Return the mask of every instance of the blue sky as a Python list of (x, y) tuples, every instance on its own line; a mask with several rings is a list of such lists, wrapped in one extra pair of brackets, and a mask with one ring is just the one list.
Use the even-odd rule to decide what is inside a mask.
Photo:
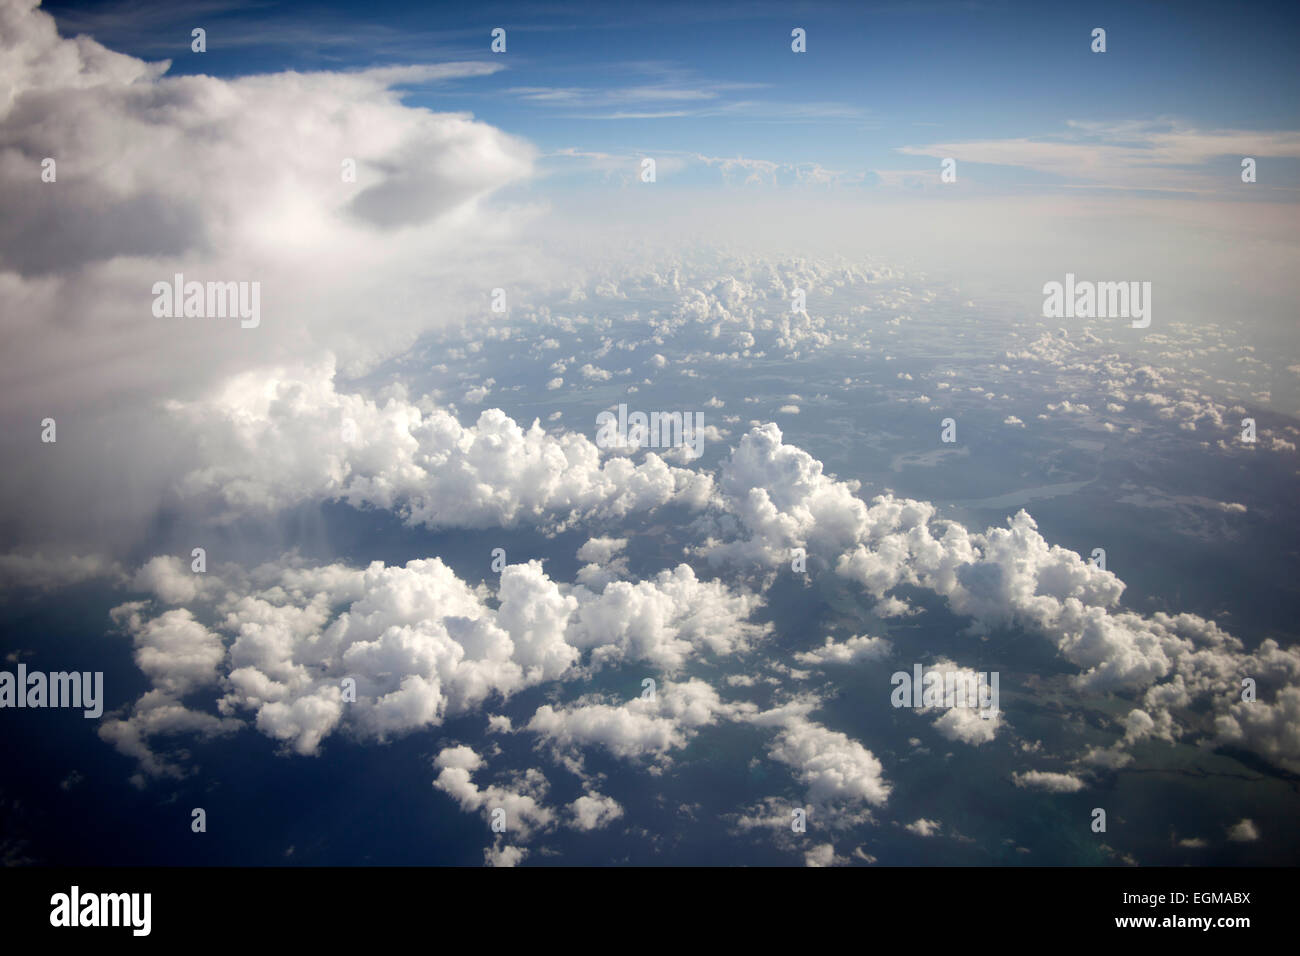
[[(643, 6), (389, 3), (106, 4), (46, 3), (66, 35), (85, 30), (115, 49), (150, 59), (172, 59), (171, 72), (234, 76), (251, 73), (471, 61), (497, 71), (413, 86), (408, 103), (465, 112), (536, 144), (544, 157), (566, 150), (600, 155), (686, 154), (825, 167), (849, 184), (876, 185), (879, 170), (934, 172), (937, 158), (912, 152), (934, 144), (1052, 142), (1151, 149), (1162, 132), (1295, 131), (1299, 81), (1294, 52), (1300, 15), (1295, 4), (1261, 4), (1239, 14), (1201, 3), (1039, 4), (1004, 3), (647, 5)], [(1008, 186), (1089, 179), (1056, 167), (988, 160), (987, 151), (956, 152), (990, 184)], [(1160, 161), (1175, 169), (1197, 168), (1230, 182), (1239, 161), (1234, 148), (1213, 157), (1184, 137)], [(1300, 182), (1294, 136), (1276, 154), (1253, 199), (1285, 184), (1289, 200)], [(208, 53), (190, 53), (189, 30), (196, 25), (208, 30)], [(489, 53), (490, 30), (498, 25), (509, 31), (506, 54)], [(808, 53), (790, 52), (790, 29), (807, 30)], [(1091, 30), (1107, 29), (1107, 53), (1091, 53)]]

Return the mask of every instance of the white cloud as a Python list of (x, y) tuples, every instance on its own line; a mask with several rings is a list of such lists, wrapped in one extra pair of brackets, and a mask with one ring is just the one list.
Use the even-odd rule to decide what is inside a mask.
[(841, 861), (836, 858), (833, 844), (827, 843), (817, 845), (805, 853), (805, 865), (809, 867), (825, 867), (832, 866)]
[(579, 830), (590, 831), (604, 828), (617, 819), (623, 816), (623, 809), (615, 799), (596, 793), (588, 793), (578, 798), (568, 806), (572, 815), (572, 825)]
[(880, 806), (886, 802), (891, 788), (884, 780), (882, 764), (871, 752), (844, 734), (827, 728), (795, 714), (788, 717), (769, 748), (769, 753), (772, 758), (793, 768), (796, 777), (806, 788), (807, 800), (818, 807), (863, 803)]
[(510, 845), (496, 845), (484, 849), (485, 864), (492, 867), (513, 867), (519, 865), (530, 854), (527, 848)]
[[(61, 466), (55, 474), (35, 459), (4, 472), (1, 501), (53, 509), (54, 501), (82, 500), (78, 518), (148, 521), (126, 507), (151, 506), (173, 476), (163, 466), (176, 437), (153, 414), (158, 400), (173, 396), (188, 400), (255, 364), (322, 360), (325, 355), (345, 356), (348, 373), (360, 373), (408, 347), (421, 331), (465, 317), (461, 304), (479, 300), (504, 268), (522, 285), (549, 281), (515, 233), (526, 214), (496, 217), (479, 214), (491, 193), (532, 175), (533, 147), (467, 115), (405, 106), (396, 85), (481, 75), (500, 66), (437, 64), (344, 72), (289, 72), (233, 78), (167, 75), (168, 62), (150, 63), (110, 51), (89, 37), (60, 38), (52, 16), (22, 0), (0, 4), (0, 184), (0, 295), (10, 306), (0, 366), (5, 392), (6, 426), (3, 456), (12, 462), (31, 422), (54, 416), (62, 430), (94, 408), (94, 427), (119, 438), (115, 443), (59, 441)], [(162, 319), (152, 315), (153, 285), (178, 273), (189, 281), (260, 282), (262, 315), (257, 328), (241, 328), (238, 319)], [(8, 512), (28, 537), (48, 542), (53, 528), (11, 505)], [(45, 157), (57, 161), (57, 181), (43, 184), (38, 177)], [(72, 350), (54, 341), (48, 330), (57, 323), (77, 345)], [(356, 183), (343, 179), (343, 160), (356, 160)], [(143, 470), (121, 466), (144, 458), (156, 467)]]
[(526, 728), (561, 750), (597, 746), (625, 759), (651, 758), (663, 764), (671, 751), (685, 747), (699, 730), (734, 712), (734, 708), (722, 703), (713, 687), (694, 679), (681, 683), (662, 682), (653, 699), (636, 697), (622, 704), (586, 703), (557, 707), (547, 704), (537, 710)]
[(613, 581), (597, 596), (580, 587), (573, 592), (582, 600), (571, 639), (577, 648), (592, 650), (592, 663), (599, 665), (628, 660), (643, 660), (669, 672), (677, 671), (691, 657), (706, 651), (719, 656), (729, 655), (745, 649), (764, 634), (768, 628), (746, 621), (762, 603), (762, 598), (752, 592), (732, 590), (720, 581), (701, 581), (685, 563), (641, 582)]
[[(980, 709), (973, 707), (954, 707), (945, 709), (934, 721), (934, 728), (949, 741), (959, 741), (976, 746), (993, 740), (1002, 720), (1002, 711), (989, 712), (993, 715), (985, 717)], [(966, 673), (974, 674), (973, 670)]]
[(335, 389), (333, 362), (328, 361), (308, 368), (259, 370), (234, 377), (217, 392), (200, 401), (170, 403), (173, 416), (198, 439), (201, 465), (186, 475), (179, 488), (185, 497), (215, 496), (232, 514), (280, 509), (303, 501), (333, 499), (399, 511), (409, 523), (438, 527), (499, 527), (525, 522), (560, 528), (574, 521), (595, 518), (612, 519), (674, 501), (698, 507), (708, 498), (710, 477), (671, 467), (651, 453), (638, 465), (620, 457), (603, 460), (594, 442), (574, 431), (552, 436), (537, 422), (525, 429), (497, 409), (483, 410), (474, 426), (464, 427), (447, 411), (409, 403), (400, 392), (381, 402)]
[(1252, 842), (1258, 840), (1260, 836), (1258, 829), (1251, 819), (1244, 818), (1237, 823), (1228, 828), (1228, 839), (1234, 842)]
[(942, 824), (938, 821), (922, 818), (920, 818), (912, 823), (905, 825), (904, 829), (920, 837), (927, 838), (937, 835), (942, 828)]
[(220, 583), (195, 571), (178, 557), (170, 555), (155, 556), (140, 568), (133, 577), (131, 585), (134, 590), (149, 592), (166, 604), (181, 604), (194, 600), (200, 592), (201, 587), (220, 587)]
[(1221, 741), (1246, 748), (1293, 772), (1300, 772), (1300, 687), (1293, 684), (1278, 691), (1274, 700), (1270, 702), (1259, 700), (1249, 702), (1238, 700), (1216, 719), (1216, 728)]
[[(624, 660), (643, 660), (671, 668), (704, 650), (720, 655), (735, 653), (766, 632), (745, 620), (762, 603), (756, 595), (697, 578), (685, 564), (638, 583), (615, 582), (600, 593), (551, 581), (537, 561), (504, 567), (491, 606), (486, 589), (469, 586), (436, 557), (394, 566), (263, 567), (193, 594), (195, 605), (218, 624), (203, 627), (189, 608), (165, 609), (148, 600), (121, 605), (113, 615), (136, 642), (136, 660), (159, 693), (174, 698), (220, 684), (218, 711), (237, 725), (239, 715), (252, 713), (256, 728), (302, 756), (317, 753), (323, 740), (342, 728), (363, 739), (379, 739), (442, 723), (446, 716), (477, 710), (496, 697), (506, 698), (524, 687), (576, 677), (580, 657), (590, 650), (593, 667)], [(705, 683), (663, 683), (656, 702), (632, 701), (627, 724), (611, 723), (611, 748), (623, 752), (616, 738), (624, 730), (656, 753), (682, 745), (696, 727), (712, 722), (714, 712), (728, 709)], [(572, 716), (576, 739), (599, 711), (579, 708), (570, 715), (561, 710), (552, 729), (540, 710), (527, 729), (569, 734), (559, 726)], [(133, 731), (113, 731), (139, 757), (151, 730), (145, 721)], [(508, 718), (492, 717), (493, 730), (511, 732)], [(164, 560), (147, 565), (155, 570), (172, 566)]]
[(121, 753), (139, 761), (140, 772), (131, 778), (134, 784), (143, 787), (148, 777), (183, 778), (188, 772), (180, 757), (159, 752), (155, 739), (186, 734), (209, 738), (236, 732), (243, 726), (240, 720), (219, 717), (189, 709), (162, 690), (153, 690), (143, 695), (130, 709), (127, 717), (105, 717), (98, 730), (100, 738), (111, 744)]
[(180, 697), (198, 688), (217, 683), (218, 669), (225, 656), (225, 648), (220, 637), (201, 625), (187, 609), (169, 610), (154, 618), (144, 618), (141, 613), (143, 604), (123, 605), (114, 611), (114, 618), (134, 639), (136, 665), (151, 679), (154, 686), (172, 696)]
[(1039, 789), (1055, 793), (1068, 793), (1080, 791), (1085, 786), (1084, 781), (1074, 774), (1032, 770), (1021, 773), (1017, 772), (1012, 775), (1016, 787)]
[[(483, 759), (471, 748), (462, 745), (443, 749), (434, 760), (434, 765), (440, 772), (432, 785), (457, 800), (464, 812), (481, 812), (486, 822), (492, 822), (493, 811), (504, 810), (505, 831), (527, 840), (535, 831), (549, 829), (555, 822), (555, 814), (542, 803), (548, 789), (547, 782), (539, 770), (531, 769), (517, 776), (506, 786), (491, 785), (481, 789), (473, 780), (473, 775), (483, 767)], [(518, 862), (522, 857), (507, 853), (503, 860)]]
[(892, 650), (892, 645), (887, 639), (880, 637), (854, 636), (841, 643), (835, 643), (831, 637), (826, 638), (824, 645), (811, 651), (795, 653), (794, 658), (800, 663), (810, 665), (849, 664), (864, 661), (875, 661), (884, 659)]
[(1151, 190), (1195, 190), (1211, 193), (1225, 190), (1222, 178), (1205, 169), (1187, 169), (1205, 166), (1218, 156), (1300, 157), (1300, 136), (1293, 131), (1205, 130), (1175, 121), (1109, 124), (1069, 121), (1065, 133), (1053, 138), (989, 140), (901, 147), (903, 154), (939, 157), (960, 156), (967, 162), (1023, 167), (1059, 176), (1067, 183)]
[(578, 581), (586, 587), (599, 590), (610, 582), (628, 576), (628, 557), (619, 555), (626, 549), (627, 538), (601, 537), (592, 537), (580, 548), (577, 554), (578, 559), (587, 563), (578, 571)]

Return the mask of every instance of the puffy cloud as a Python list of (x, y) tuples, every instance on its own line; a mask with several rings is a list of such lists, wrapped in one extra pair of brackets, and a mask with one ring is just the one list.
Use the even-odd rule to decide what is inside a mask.
[[(436, 560), (401, 567), (287, 569), (240, 594), (217, 579), (199, 584), (176, 558), (154, 559), (135, 578), (164, 602), (215, 603), (220, 630), (231, 635), (229, 672), (222, 676), (224, 716), (254, 712), (257, 728), (302, 754), (345, 725), (352, 733), (378, 737), (436, 723), (537, 682), (567, 679), (586, 656), (592, 668), (640, 660), (671, 674), (703, 651), (720, 656), (744, 651), (768, 629), (748, 621), (762, 598), (698, 576), (685, 564), (644, 581), (601, 580), (588, 570), (574, 587), (557, 585), (535, 564), (508, 567), (494, 609)], [(955, 522), (936, 520), (933, 504), (880, 495), (868, 505), (853, 496), (856, 486), (827, 477), (818, 461), (783, 443), (773, 425), (747, 434), (723, 468), (717, 495), (702, 528), (724, 536), (712, 538), (703, 549), (715, 558), (747, 556), (782, 562), (792, 546), (808, 547), (838, 574), (860, 583), (885, 605), (899, 584), (933, 589), (978, 627), (1022, 626), (1044, 633), (1076, 667), (1079, 692), (1137, 691), (1142, 700), (1111, 750), (1093, 747), (1082, 761), (1097, 766), (1120, 766), (1128, 760), (1123, 750), (1150, 735), (1172, 740), (1199, 726), (1286, 767), (1298, 751), (1293, 687), (1300, 677), (1300, 655), (1266, 641), (1254, 655), (1211, 622), (1190, 614), (1145, 616), (1116, 608), (1124, 585), (1114, 575), (1048, 543), (1023, 511), (1001, 527), (973, 534)], [(659, 712), (672, 697), (615, 707), (601, 701), (539, 710), (527, 728), (569, 748), (597, 744), (623, 755), (662, 757), (685, 744), (696, 725)], [(297, 407), (310, 416), (336, 396), (328, 373), (314, 379), (322, 391), (258, 400), (231, 417), (243, 426)], [(995, 738), (1001, 717), (986, 721), (974, 710), (948, 709), (935, 717), (936, 730), (948, 739), (979, 745)], [(823, 666), (887, 653), (884, 638), (857, 637), (799, 653), (798, 664)], [(844, 743), (793, 723), (779, 734), (772, 754), (814, 764), (822, 746)], [(182, 694), (191, 679), (162, 643), (148, 666), (160, 690)], [(1248, 706), (1223, 698), (1222, 688), (1257, 675), (1264, 698)], [(625, 538), (592, 538), (580, 550), (580, 558), (609, 559), (623, 550)], [(390, 398), (413, 445), (426, 414)], [(840, 794), (831, 777), (808, 771), (810, 789)], [(863, 763), (851, 778), (872, 781), (869, 761), (849, 749), (843, 761)], [(498, 503), (515, 492), (527, 495), (538, 487), (527, 480), (484, 500)], [(874, 782), (858, 785), (857, 797), (888, 792), (877, 771)], [(339, 682), (357, 680), (356, 705), (342, 702)], [(703, 710), (734, 718), (736, 710), (713, 699)], [(479, 440), (459, 433), (442, 447), (461, 449)], [(153, 626), (167, 635), (184, 623), (178, 616)], [(507, 521), (520, 510), (504, 507), (489, 520)], [(353, 407), (377, 414), (382, 406), (363, 400)], [(518, 470), (503, 466), (494, 471), (504, 482)], [(1196, 708), (1210, 703), (1212, 716), (1198, 718)], [(408, 464), (424, 454), (399, 453)], [(134, 628), (145, 634), (145, 611)]]
[(524, 565), (509, 566), (502, 572), (498, 595), (500, 603), (496, 622), (509, 633), (514, 648), (513, 659), (523, 670), (523, 680), (529, 684), (559, 679), (577, 662), (581, 651), (566, 639), (566, 630), (571, 617), (580, 607), (576, 596), (561, 594), (556, 584), (545, 575), (539, 562), (534, 561)]
[(720, 581), (701, 581), (687, 564), (674, 569), (662, 571), (653, 578), (635, 583), (622, 581), (610, 582), (599, 595), (590, 595), (585, 588), (574, 589), (582, 604), (577, 612), (572, 641), (578, 648), (591, 649), (593, 664), (633, 660), (645, 661), (669, 672), (677, 671), (687, 660), (704, 649), (722, 657), (745, 649), (768, 629), (746, 620), (762, 603), (762, 598), (752, 592), (731, 590)]
[(495, 845), (484, 850), (485, 865), (493, 867), (513, 867), (519, 865), (527, 857), (529, 852), (526, 848), (509, 845)]
[(792, 825), (796, 809), (807, 815), (807, 808), (791, 805), (789, 801), (775, 797), (767, 797), (753, 806), (746, 808), (733, 817), (734, 826), (740, 831), (757, 830), (769, 830), (779, 841), (788, 842), (793, 834)]
[(202, 586), (220, 586), (219, 582), (215, 582), (195, 572), (176, 556), (165, 555), (154, 557), (140, 568), (133, 577), (131, 585), (134, 590), (149, 592), (166, 604), (181, 604), (194, 600), (198, 595)]
[(142, 616), (143, 603), (120, 606), (112, 615), (134, 638), (136, 664), (151, 680), (155, 687), (173, 696), (180, 697), (202, 686), (214, 684), (218, 681), (218, 667), (225, 657), (225, 648), (220, 637), (201, 625), (187, 609), (170, 610), (153, 619)]
[(1216, 728), (1220, 742), (1247, 748), (1294, 773), (1300, 773), (1300, 686), (1291, 685), (1280, 690), (1272, 702), (1256, 701), (1238, 701), (1216, 719)]
[(218, 681), (219, 667), (226, 654), (222, 641), (184, 609), (169, 610), (156, 617), (146, 617), (147, 602), (134, 602), (114, 608), (111, 615), (116, 624), (133, 637), (136, 664), (150, 679), (154, 689), (145, 693), (123, 714), (108, 715), (99, 726), (98, 735), (122, 753), (139, 761), (140, 771), (132, 781), (142, 787), (147, 777), (184, 777), (187, 772), (181, 759), (157, 752), (150, 739), (191, 733), (204, 739), (236, 732), (244, 723), (230, 716), (219, 716), (186, 707), (179, 698)]
[[(256, 718), (257, 729), (268, 736), (289, 745), (300, 755), (311, 755), (316, 753), (323, 738), (332, 732), (341, 719), (343, 709), (341, 689), (334, 687), (319, 687), (290, 700), (267, 700), (259, 702)], [(391, 695), (380, 702), (383, 710), (391, 710)], [(433, 715), (428, 708), (420, 708), (425, 720), (431, 720)], [(403, 692), (417, 679), (408, 678), (403, 681)]]
[(600, 448), (574, 431), (552, 436), (536, 421), (526, 430), (498, 409), (483, 410), (474, 426), (463, 427), (448, 411), (410, 403), (398, 392), (381, 403), (358, 394), (337, 391), (332, 360), (311, 367), (265, 369), (236, 376), (203, 400), (170, 403), (171, 413), (198, 437), (201, 465), (188, 473), (179, 488), (186, 497), (213, 495), (233, 512), (266, 512), (310, 500), (338, 499), (357, 507), (373, 506), (399, 511), (409, 523), (437, 527), (508, 527), (525, 521), (556, 530), (579, 520), (612, 520), (675, 501), (699, 508), (710, 496), (710, 476), (671, 467), (652, 453), (639, 465), (618, 457), (602, 460)]
[[(901, 585), (925, 588), (945, 597), (952, 611), (970, 617), (975, 630), (1017, 626), (1043, 634), (1078, 671), (1073, 681), (1078, 693), (1138, 692), (1157, 736), (1172, 740), (1194, 729), (1222, 743), (1242, 745), (1278, 765), (1292, 769), (1300, 758), (1296, 701), (1300, 696), (1300, 650), (1265, 641), (1255, 653), (1247, 653), (1240, 640), (1195, 614), (1140, 614), (1119, 608), (1124, 583), (1072, 551), (1047, 543), (1026, 511), (1020, 511), (1002, 527), (975, 534), (953, 521), (937, 520), (933, 504), (881, 494), (869, 506), (855, 497), (856, 483), (831, 480), (811, 455), (783, 443), (778, 428), (769, 425), (749, 431), (722, 468), (717, 505), (705, 526), (712, 535), (702, 550), (717, 560), (764, 563), (771, 568), (787, 560), (791, 548), (804, 546), (884, 603), (894, 599), (888, 592)], [(950, 712), (939, 718), (944, 736), (976, 743), (991, 738), (996, 722), (977, 723), (967, 714)], [(1234, 704), (1222, 691), (1250, 675), (1261, 675), (1274, 700)], [(1123, 763), (1122, 753), (1093, 751), (1090, 759)], [(1127, 732), (1121, 748), (1137, 739)]]
[(907, 602), (893, 595), (889, 595), (878, 601), (873, 609), (875, 614), (883, 619), (898, 617), (908, 617), (921, 613), (919, 609), (912, 608)]
[(924, 818), (920, 818), (912, 823), (905, 825), (904, 829), (918, 836), (925, 838), (931, 837), (936, 835), (940, 832), (942, 825), (939, 821), (931, 820)]
[(772, 758), (791, 767), (796, 777), (807, 789), (807, 798), (815, 807), (862, 803), (880, 806), (886, 802), (891, 788), (884, 780), (882, 764), (871, 752), (845, 734), (829, 729), (798, 715), (788, 717), (768, 749)]
[(1002, 719), (1002, 711), (990, 711), (991, 716), (983, 716), (984, 712), (976, 707), (949, 707), (934, 720), (934, 728), (949, 741), (958, 741), (976, 746), (993, 741)]
[(834, 865), (838, 862), (844, 862), (841, 858), (837, 858), (835, 854), (834, 845), (830, 843), (816, 845), (805, 853), (805, 865), (809, 867), (826, 867)]
[[(374, 740), (440, 724), (447, 716), (474, 711), (495, 697), (506, 698), (524, 687), (575, 677), (588, 650), (594, 667), (613, 661), (638, 660), (678, 665), (702, 649), (729, 654), (765, 631), (744, 619), (762, 603), (757, 596), (698, 579), (686, 565), (634, 585), (618, 582), (599, 594), (553, 582), (536, 561), (503, 568), (492, 607), (486, 588), (469, 586), (438, 558), (413, 560), (402, 566), (265, 567), (190, 596), (215, 624), (204, 627), (189, 608), (162, 609), (152, 601), (131, 602), (114, 609), (114, 617), (135, 640), (137, 662), (160, 693), (176, 698), (219, 683), (218, 712), (229, 719), (252, 713), (255, 728), (299, 754), (316, 754), (325, 738), (341, 729)], [(684, 685), (664, 684), (656, 702), (631, 708), (650, 750), (675, 748), (723, 706), (709, 686), (692, 681)], [(150, 561), (143, 579), (170, 581), (171, 559)], [(150, 733), (143, 722), (130, 742), (136, 755)], [(492, 717), (495, 730), (510, 732), (508, 718)], [(536, 716), (528, 729), (539, 730), (545, 721)]]
[(342, 681), (356, 681), (356, 701), (345, 704), (351, 725), (358, 734), (381, 737), (439, 723), (445, 715), (475, 709), (494, 694), (504, 695), (563, 672), (577, 655), (563, 641), (563, 623), (570, 607), (536, 564), (509, 566), (502, 573), (497, 612), (437, 558), (389, 568), (376, 561), (362, 571), (337, 566), (286, 573), (279, 585), (241, 597), (232, 595), (224, 603), (224, 628), (234, 633), (227, 693), (220, 703), (224, 711), (256, 710), (259, 728), (281, 739), (293, 738), (297, 751), (310, 754), (343, 717)]
[(627, 538), (603, 537), (593, 537), (581, 546), (577, 553), (578, 559), (585, 562), (603, 564), (609, 562), (626, 548)]
[[(555, 823), (554, 813), (542, 803), (548, 789), (547, 782), (539, 770), (531, 769), (517, 776), (506, 786), (491, 785), (483, 789), (474, 782), (472, 775), (483, 767), (483, 761), (473, 749), (463, 745), (443, 749), (434, 760), (434, 765), (439, 771), (433, 785), (456, 800), (464, 812), (481, 812), (489, 822), (494, 811), (505, 810), (505, 830), (527, 840), (535, 830), (545, 830)], [(523, 857), (510, 854), (507, 847), (502, 860), (517, 862)]]
[(937, 677), (936, 690), (940, 691), (941, 704), (918, 708), (918, 714), (928, 714), (938, 710), (939, 714), (933, 722), (935, 729), (948, 740), (962, 742), (975, 746), (992, 741), (1001, 725), (1003, 710), (994, 708), (991, 690), (987, 685), (992, 675), (982, 675), (973, 669), (960, 667), (946, 658), (941, 658), (925, 669), (927, 674), (932, 673)]
[(797, 653), (793, 656), (797, 662), (808, 665), (849, 664), (865, 661), (877, 661), (885, 658), (892, 652), (892, 645), (887, 639), (880, 637), (854, 636), (841, 643), (834, 642), (832, 638), (827, 637), (823, 646), (810, 651)]
[(744, 563), (757, 560), (770, 566), (784, 562), (794, 547), (806, 547), (810, 553), (838, 555), (856, 543), (864, 532), (867, 519), (866, 506), (854, 496), (857, 483), (835, 481), (824, 474), (822, 464), (801, 449), (783, 444), (781, 432), (775, 424), (768, 424), (746, 433), (723, 465), (719, 485), (723, 515), (714, 523), (714, 533), (735, 535), (734, 540), (709, 540), (701, 550), (715, 559)]
[(580, 702), (566, 707), (540, 706), (526, 728), (561, 750), (597, 746), (625, 759), (651, 758), (661, 765), (668, 762), (670, 752), (685, 747), (700, 730), (736, 713), (736, 707), (722, 702), (713, 688), (704, 682), (692, 679), (681, 683), (664, 682), (652, 697), (636, 697), (619, 706), (602, 702)]
[(623, 809), (615, 799), (596, 793), (588, 793), (578, 798), (568, 806), (572, 815), (572, 825), (579, 830), (590, 831), (604, 828), (623, 815)]
[(1258, 840), (1260, 835), (1258, 829), (1251, 819), (1243, 818), (1242, 820), (1228, 828), (1228, 840), (1235, 842), (1252, 842)]
[(578, 571), (578, 581), (590, 588), (602, 588), (611, 581), (628, 576), (628, 560), (626, 556), (620, 556), (627, 544), (627, 538), (601, 537), (592, 537), (580, 548), (577, 554), (578, 559), (587, 563)]

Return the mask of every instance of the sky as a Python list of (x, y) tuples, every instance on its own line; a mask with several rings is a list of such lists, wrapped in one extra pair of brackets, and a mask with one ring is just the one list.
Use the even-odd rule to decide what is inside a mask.
[[(1178, 189), (1192, 171), (1201, 190), (1227, 189), (1238, 148), (1274, 149), (1257, 193), (1289, 201), (1300, 184), (1295, 128), (1297, 83), (1292, 44), (1299, 16), (1291, 4), (1253, 5), (1248, 14), (1209, 3), (1054, 4), (961, 2), (828, 4), (649, 4), (627, 9), (587, 5), (377, 3), (360, 12), (350, 4), (48, 4), (66, 32), (86, 31), (135, 56), (172, 60), (171, 73), (230, 77), (268, 70), (348, 70), (388, 63), (472, 62), (491, 72), (444, 83), (411, 85), (410, 104), (466, 112), (534, 142), (555, 172), (571, 169), (581, 155), (658, 153), (824, 168), (845, 181), (879, 185), (893, 174), (931, 172), (941, 157), (962, 152), (981, 182), (1011, 191), (1042, 185)], [(212, 40), (208, 54), (189, 56), (186, 39), (193, 26), (204, 26)], [(1122, 150), (1112, 168), (1093, 169), (1093, 146)], [(790, 30), (806, 30), (807, 54), (791, 55)], [(489, 53), (491, 29), (507, 30), (506, 53)], [(1106, 54), (1092, 53), (1092, 29), (1107, 29)]]
[[(787, 865), (1295, 863), (1294, 776), (1300, 769), (1299, 527), (1300, 357), (1297, 339), (1300, 162), (1295, 5), (918, 3), (581, 5), (0, 3), (0, 656), (4, 667), (104, 672), (103, 715), (1, 711), (27, 743), (0, 779), (0, 860), (123, 863), (87, 826), (110, 819), (136, 863), (737, 863)], [(1001, 674), (1002, 704), (991, 718), (957, 706), (892, 704), (891, 675), (914, 668)], [(1147, 312), (1051, 314), (1047, 289), (1077, 280), (1146, 289)], [(698, 442), (603, 436), (600, 417), (620, 410), (701, 416)], [(245, 840), (195, 840), (191, 809)], [(238, 316), (211, 304), (226, 287), (246, 295)], [(359, 837), (348, 807), (372, 819)]]

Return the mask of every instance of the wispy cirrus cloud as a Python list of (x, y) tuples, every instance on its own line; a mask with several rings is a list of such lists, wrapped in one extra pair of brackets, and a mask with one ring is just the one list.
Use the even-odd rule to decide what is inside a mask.
[[(1241, 183), (1232, 171), (1241, 157), (1300, 160), (1300, 130), (1203, 129), (1170, 119), (1108, 123), (1069, 120), (1063, 133), (1047, 136), (955, 141), (897, 148), (904, 155), (955, 158), (960, 162), (1017, 167), (1056, 177), (1063, 186), (1203, 193), (1220, 192)], [(1281, 182), (1260, 180), (1261, 189), (1295, 191), (1299, 185), (1293, 171)], [(1227, 158), (1227, 164), (1215, 162)]]
[(835, 101), (766, 100), (759, 92), (773, 88), (771, 83), (715, 79), (671, 62), (648, 61), (605, 65), (585, 68), (600, 79), (598, 84), (520, 85), (503, 91), (525, 105), (555, 111), (558, 118), (592, 120), (634, 120), (720, 117), (784, 122), (865, 121), (870, 115), (863, 107)]
[(697, 101), (715, 99), (719, 94), (717, 90), (683, 88), (665, 85), (646, 85), (616, 89), (599, 89), (579, 87), (562, 88), (554, 87), (518, 87), (509, 89), (504, 92), (529, 101), (542, 104), (585, 105), (603, 105), (627, 102)]

